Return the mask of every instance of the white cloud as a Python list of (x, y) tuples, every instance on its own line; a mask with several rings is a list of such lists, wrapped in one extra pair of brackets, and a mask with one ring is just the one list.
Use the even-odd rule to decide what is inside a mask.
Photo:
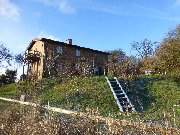
[(45, 5), (57, 8), (61, 13), (68, 14), (72, 14), (76, 12), (75, 6), (74, 8), (69, 1), (70, 0), (34, 0), (36, 1), (44, 4)]
[(63, 13), (67, 14), (71, 14), (76, 12), (75, 8), (70, 5), (67, 0), (61, 0), (61, 3), (59, 0), (59, 10)]
[(15, 20), (19, 19), (20, 14), (19, 9), (17, 6), (18, 5), (16, 5), (9, 0), (0, 0), (0, 16), (2, 16), (10, 19)]

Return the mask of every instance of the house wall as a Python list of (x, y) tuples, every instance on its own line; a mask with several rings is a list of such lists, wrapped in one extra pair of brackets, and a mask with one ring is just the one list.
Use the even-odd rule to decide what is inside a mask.
[[(51, 60), (57, 56), (58, 55), (56, 52), (56, 48), (60, 46), (60, 48), (61, 46), (63, 51), (61, 55), (56, 59), (55, 70), (57, 70), (57, 72), (66, 72), (65, 69), (66, 69), (71, 65), (75, 65), (79, 63), (80, 59), (84, 58), (86, 62), (86, 64), (93, 65), (96, 67), (100, 67), (102, 68), (102, 72), (104, 72), (106, 65), (108, 61), (108, 55), (106, 54), (95, 52), (91, 50), (89, 50), (82, 48), (77, 48), (71, 45), (57, 44), (49, 43), (45, 43), (45, 54), (46, 54), (45, 58), (45, 62), (46, 64), (50, 62), (48, 61)], [(76, 54), (76, 49), (79, 49), (80, 51), (80, 57), (77, 57)], [(44, 64), (44, 70), (48, 71), (47, 70), (47, 65)]]
[(44, 43), (41, 41), (36, 41), (35, 43), (29, 51), (28, 49), (28, 52), (32, 52), (33, 53), (35, 51), (39, 51), (41, 54), (40, 61), (38, 62), (30, 63), (28, 66), (28, 74), (27, 72), (28, 76), (34, 75), (38, 75), (37, 76), (38, 79), (42, 79), (43, 71), (43, 65), (44, 67), (43, 63), (44, 64), (43, 62), (45, 54), (44, 49)]

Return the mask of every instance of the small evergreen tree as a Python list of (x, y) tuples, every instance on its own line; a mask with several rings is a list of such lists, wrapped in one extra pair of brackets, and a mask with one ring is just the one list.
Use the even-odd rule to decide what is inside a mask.
[(17, 71), (15, 70), (16, 71), (7, 69), (5, 73), (5, 74), (0, 75), (0, 85), (11, 84), (11, 83), (15, 83), (16, 78), (17, 74)]

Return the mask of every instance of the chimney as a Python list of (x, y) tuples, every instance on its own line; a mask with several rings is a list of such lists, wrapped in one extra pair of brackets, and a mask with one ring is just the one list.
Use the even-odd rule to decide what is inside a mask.
[(68, 39), (66, 40), (69, 45), (72, 45), (72, 39)]

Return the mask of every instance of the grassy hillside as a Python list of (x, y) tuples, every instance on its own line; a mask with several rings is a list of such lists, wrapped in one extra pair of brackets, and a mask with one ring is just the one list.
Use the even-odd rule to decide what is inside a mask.
[(146, 76), (133, 80), (126, 81), (127, 85), (128, 85), (127, 94), (129, 95), (130, 99), (135, 106), (137, 111), (142, 113), (140, 113), (140, 115), (142, 119), (151, 120), (166, 120), (172, 122), (173, 122), (174, 113), (178, 124), (180, 124), (178, 121), (180, 121), (180, 110), (179, 112), (180, 107), (174, 107), (174, 105), (179, 105), (180, 99), (180, 83), (179, 81), (172, 78), (164, 78), (156, 76)]
[(10, 85), (5, 85), (0, 87), (0, 97), (6, 97), (11, 98), (15, 97), (17, 93), (17, 89), (16, 84), (8, 84)]
[(75, 78), (71, 80), (64, 82), (66, 83), (58, 84), (54, 85), (54, 87), (45, 91), (40, 97), (43, 103), (47, 103), (49, 101), (51, 106), (55, 106), (63, 108), (68, 109), (79, 111), (84, 111), (88, 109), (98, 110), (101, 114), (105, 115), (111, 113), (116, 113), (120, 112), (116, 104), (113, 96), (104, 77), (88, 77), (83, 78)]
[[(113, 116), (118, 116), (116, 115), (120, 113), (109, 87), (104, 77), (78, 77), (71, 79), (64, 82), (59, 83), (58, 81), (46, 79), (42, 80), (43, 81), (36, 86), (32, 93), (34, 92), (36, 97), (35, 99), (39, 101), (43, 104), (47, 105), (49, 100), (50, 106), (60, 107), (66, 109), (81, 111), (91, 110), (98, 111), (102, 115), (106, 116), (110, 114)], [(171, 79), (165, 79), (160, 77), (147, 76), (132, 80), (127, 80), (122, 84), (126, 83), (125, 87), (127, 91), (126, 91), (136, 109), (139, 113), (134, 115), (139, 117), (139, 115), (142, 119), (151, 120), (161, 120), (165, 118), (165, 117), (171, 121), (173, 121), (173, 116), (174, 114), (173, 109), (173, 105), (178, 104), (180, 99), (180, 84), (177, 80)], [(0, 96), (11, 97), (15, 97), (20, 92), (15, 90), (21, 89), (18, 87), (17, 89), (15, 83), (10, 85), (4, 86), (0, 88)], [(177, 120), (175, 121), (180, 121), (180, 114), (179, 107), (174, 107)], [(24, 83), (22, 90), (30, 91), (33, 87)]]
[[(150, 77), (146, 76), (148, 77), (142, 77), (135, 80), (128, 81), (128, 88), (129, 88), (127, 92), (131, 99), (137, 107), (136, 107), (138, 111), (148, 111), (154, 109), (163, 110), (161, 109), (167, 110), (171, 109), (173, 105), (178, 104), (179, 104), (180, 96), (180, 82), (177, 81), (171, 78), (167, 79), (162, 78), (158, 77)], [(143, 110), (142, 110), (136, 105), (140, 104), (138, 103), (138, 99), (142, 104)]]

